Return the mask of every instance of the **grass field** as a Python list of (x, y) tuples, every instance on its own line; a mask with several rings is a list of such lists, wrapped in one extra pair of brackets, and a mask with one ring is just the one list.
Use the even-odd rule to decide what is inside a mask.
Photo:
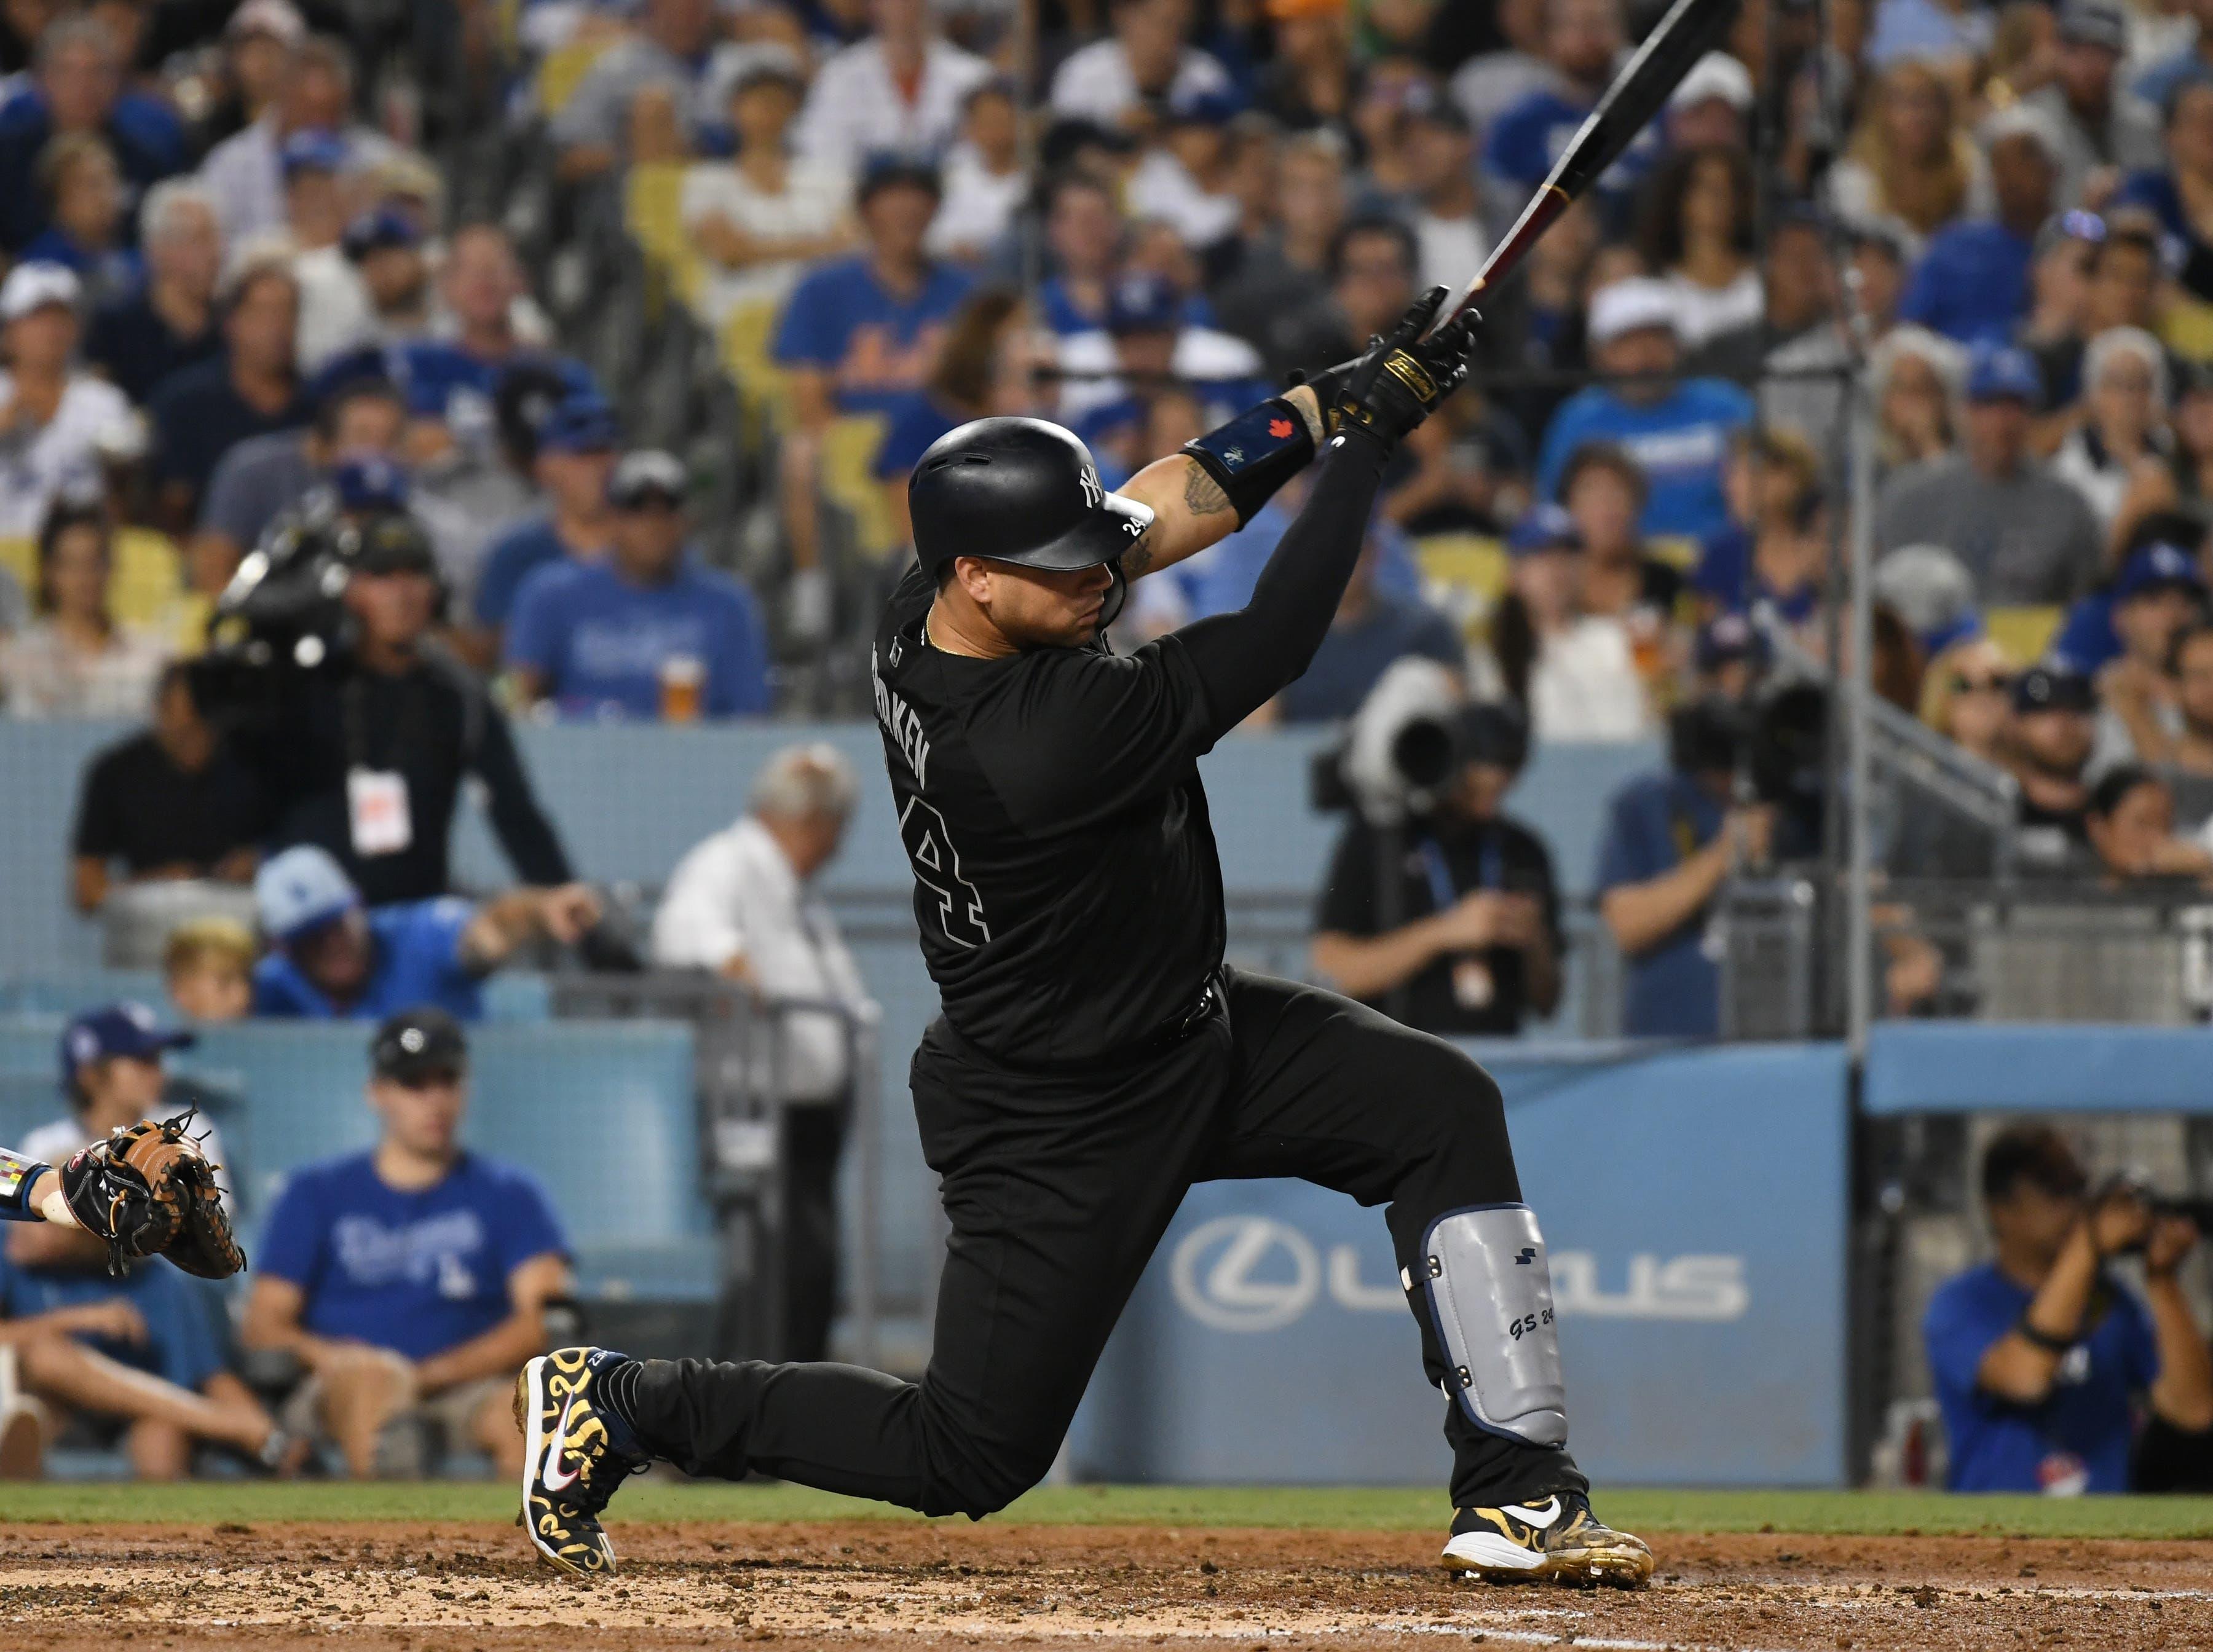
[[(1598, 1506), (1609, 1521), (1640, 1532), (1790, 1533), (1836, 1535), (1969, 1534), (2051, 1538), (2213, 1539), (2213, 1498), (1956, 1497), (1925, 1492), (1623, 1490), (1605, 1490)], [(0, 1522), (163, 1523), (496, 1521), (512, 1516), (514, 1492), (491, 1484), (309, 1483), (196, 1483), (167, 1485), (24, 1484), (0, 1488)], [(1013, 1524), (1248, 1527), (1347, 1531), (1440, 1531), (1448, 1517), (1438, 1493), (1424, 1488), (1197, 1488), (1086, 1485), (1040, 1488), (997, 1517)], [(885, 1506), (781, 1484), (702, 1485), (649, 1481), (625, 1489), (612, 1512), (618, 1521), (767, 1521), (920, 1518)]]

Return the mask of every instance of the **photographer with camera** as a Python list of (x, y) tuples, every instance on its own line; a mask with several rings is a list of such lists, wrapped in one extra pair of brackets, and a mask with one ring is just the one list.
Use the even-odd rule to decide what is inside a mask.
[(220, 604), (210, 655), (195, 674), (195, 693), (235, 731), (236, 748), (268, 789), (275, 822), (271, 846), (316, 844), (338, 859), (369, 906), (430, 899), (449, 892), (449, 832), (465, 776), (485, 784), (491, 826), (522, 884), (551, 887), (571, 882), (570, 864), (524, 774), (508, 723), (477, 680), (430, 636), (444, 595), (430, 539), (411, 515), (387, 511), (362, 519), (312, 515), (276, 529)]
[(1339, 839), (1317, 911), (1312, 962), (1329, 984), (1418, 1029), (1438, 1034), (1517, 1035), (1527, 1014), (1550, 1015), (1560, 995), (1558, 899), (1551, 858), (1541, 839), (1501, 810), (1528, 755), (1527, 722), (1511, 704), (1478, 704), (1461, 708), (1447, 721), (1454, 768), (1430, 809), (1388, 835), (1356, 814)]
[[(1949, 1445), (1948, 1488), (1955, 1491), (2118, 1492), (2130, 1490), (2136, 1398), (2143, 1396), (2149, 1413), (2138, 1477), (2167, 1478), (2168, 1457), (2196, 1446), (2213, 1423), (2213, 1359), (2177, 1277), (2199, 1235), (2189, 1214), (2157, 1205), (2138, 1186), (2118, 1181), (2094, 1197), (2084, 1168), (2066, 1140), (2048, 1125), (2019, 1124), (1999, 1133), (1984, 1151), (1979, 1180), (1996, 1255), (1940, 1287), (1924, 1315), (1924, 1338)], [(2112, 1277), (2109, 1265), (2126, 1255), (2141, 1256), (2145, 1285), (2142, 1298)]]

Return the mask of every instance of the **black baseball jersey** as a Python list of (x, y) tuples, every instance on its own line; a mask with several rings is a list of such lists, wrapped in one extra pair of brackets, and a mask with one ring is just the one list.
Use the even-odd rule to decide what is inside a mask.
[(872, 650), (872, 687), (904, 844), (913, 869), (922, 947), (951, 1027), (983, 1051), (1015, 1064), (1069, 1064), (1137, 1045), (1187, 1015), (1222, 959), (1225, 924), (1219, 863), (1196, 760), (1216, 738), (1202, 682), (1180, 638), (1169, 635), (1121, 656), (1104, 647), (1037, 649), (994, 661), (947, 653), (927, 643), (923, 631), (936, 587), (912, 570), (889, 601)]

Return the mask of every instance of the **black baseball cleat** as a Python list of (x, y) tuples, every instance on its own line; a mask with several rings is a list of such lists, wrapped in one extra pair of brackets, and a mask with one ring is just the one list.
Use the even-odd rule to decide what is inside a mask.
[(1547, 1581), (1577, 1586), (1639, 1587), (1649, 1580), (1655, 1564), (1650, 1549), (1637, 1537), (1612, 1529), (1597, 1520), (1584, 1493), (1563, 1490), (1532, 1504), (1463, 1509), (1457, 1513), (1442, 1559), (1448, 1570), (1493, 1582)]
[(614, 1571), (614, 1555), (599, 1517), (624, 1479), (649, 1467), (651, 1460), (628, 1423), (598, 1399), (596, 1389), (608, 1370), (627, 1358), (612, 1350), (570, 1347), (529, 1360), (516, 1378), (514, 1402), (515, 1421), (526, 1444), (520, 1523), (540, 1554), (556, 1566), (585, 1578)]

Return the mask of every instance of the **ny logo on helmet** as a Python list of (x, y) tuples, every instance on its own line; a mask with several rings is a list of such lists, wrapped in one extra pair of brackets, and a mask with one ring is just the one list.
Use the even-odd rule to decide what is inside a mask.
[(1086, 465), (1080, 474), (1079, 481), (1085, 496), (1087, 506), (1095, 509), (1103, 504), (1105, 492), (1094, 467)]

